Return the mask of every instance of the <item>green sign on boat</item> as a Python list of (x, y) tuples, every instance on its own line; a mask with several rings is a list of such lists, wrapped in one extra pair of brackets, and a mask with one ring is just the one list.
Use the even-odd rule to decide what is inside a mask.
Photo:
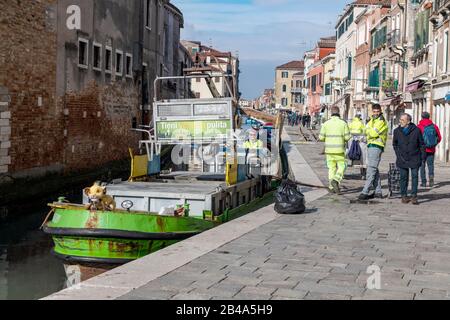
[(230, 120), (194, 120), (190, 121), (173, 121), (157, 122), (157, 134), (158, 140), (177, 140), (177, 141), (189, 139), (197, 139), (205, 140), (221, 138), (225, 138), (231, 128), (231, 124)]

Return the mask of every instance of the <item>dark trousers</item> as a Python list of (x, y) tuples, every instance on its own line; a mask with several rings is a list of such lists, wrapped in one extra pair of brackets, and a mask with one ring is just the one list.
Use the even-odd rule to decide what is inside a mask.
[(421, 168), (420, 170), (421, 176), (421, 180), (423, 184), (427, 184), (426, 168), (424, 167), (428, 166), (428, 171), (429, 175), (427, 175), (431, 178), (434, 178), (434, 165), (435, 155), (431, 153), (427, 153), (427, 155), (425, 163), (423, 163)]
[(409, 169), (400, 168), (400, 188), (402, 197), (407, 197), (408, 195), (408, 191), (409, 179), (410, 175), (409, 174), (411, 170), (412, 182), (412, 189), (411, 196), (413, 197), (417, 197), (418, 192), (419, 176), (419, 168), (415, 168)]

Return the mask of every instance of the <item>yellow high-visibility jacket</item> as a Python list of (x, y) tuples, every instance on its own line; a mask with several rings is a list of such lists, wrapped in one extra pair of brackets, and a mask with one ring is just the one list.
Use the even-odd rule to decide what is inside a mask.
[(319, 141), (325, 142), (325, 154), (345, 154), (346, 144), (351, 138), (350, 130), (346, 122), (341, 119), (337, 116), (332, 116), (330, 120), (323, 124), (321, 130), (319, 137)]
[(244, 143), (244, 149), (257, 150), (259, 150), (263, 148), (264, 146), (263, 142), (261, 140), (257, 140), (253, 142), (249, 140)]
[(365, 126), (364, 124), (359, 118), (355, 117), (351, 123), (349, 125), (350, 133), (353, 135), (365, 135)]
[(366, 127), (366, 134), (368, 142), (368, 145), (375, 145), (380, 147), (385, 148), (388, 136), (388, 130), (389, 130), (387, 121), (382, 117), (381, 119), (380, 117), (376, 119), (372, 118)]

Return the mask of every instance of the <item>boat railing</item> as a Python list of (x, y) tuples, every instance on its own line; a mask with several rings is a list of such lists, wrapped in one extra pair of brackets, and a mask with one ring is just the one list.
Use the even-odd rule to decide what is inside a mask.
[(139, 146), (141, 149), (143, 145), (144, 146), (146, 150), (148, 158), (150, 162), (154, 160), (154, 155), (161, 155), (162, 145), (155, 140), (154, 134), (155, 130), (149, 126), (139, 126), (140, 129), (136, 128), (131, 130), (134, 131), (144, 133), (148, 135), (149, 139), (147, 140), (140, 140), (139, 142)]

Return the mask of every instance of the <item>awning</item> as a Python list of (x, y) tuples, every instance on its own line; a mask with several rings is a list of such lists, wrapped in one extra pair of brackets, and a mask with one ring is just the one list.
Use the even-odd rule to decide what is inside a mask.
[(390, 99), (386, 99), (380, 102), (380, 105), (383, 106), (390, 106), (395, 98), (388, 98)]
[(424, 86), (425, 81), (421, 80), (417, 80), (408, 84), (405, 90), (407, 92), (414, 92), (418, 90)]
[(387, 106), (400, 104), (401, 100), (402, 102), (401, 95), (398, 95), (398, 96), (386, 99), (380, 102), (380, 105), (383, 106)]
[(448, 92), (445, 96), (445, 100), (446, 102), (450, 102), (450, 92)]
[(344, 94), (344, 96), (338, 100), (332, 105), (333, 107), (337, 106), (343, 101), (350, 97), (350, 94)]

